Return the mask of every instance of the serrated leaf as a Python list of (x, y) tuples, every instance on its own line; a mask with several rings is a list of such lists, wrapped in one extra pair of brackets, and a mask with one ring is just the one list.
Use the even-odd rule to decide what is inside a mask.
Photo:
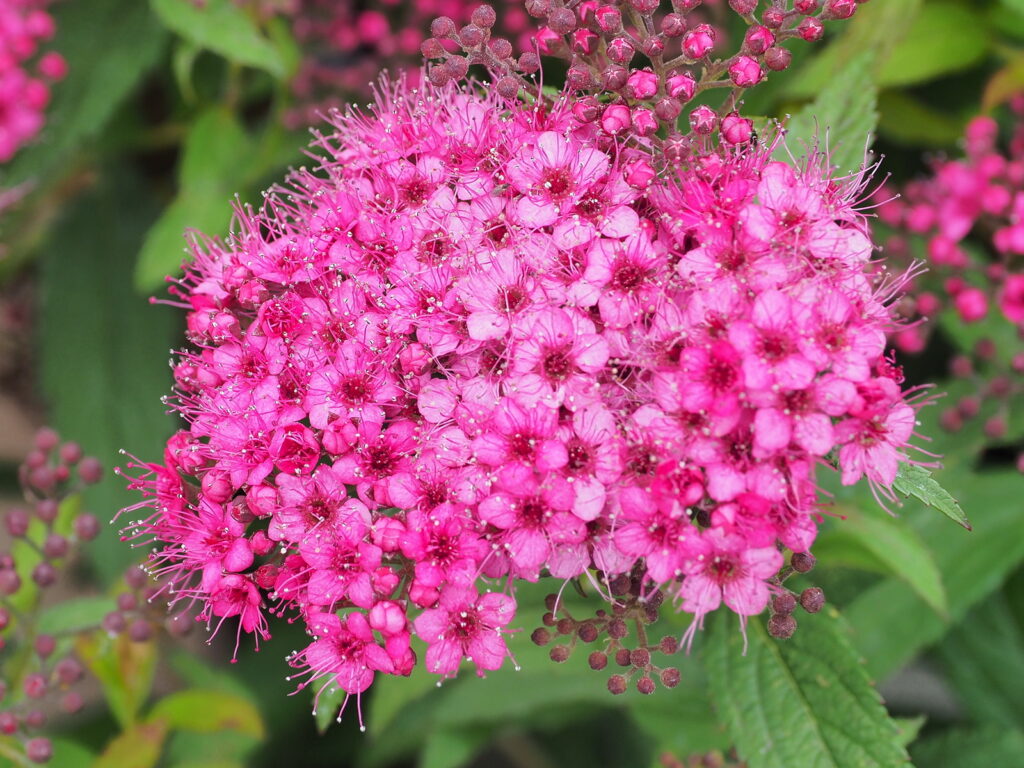
[(988, 726), (975, 729), (951, 729), (939, 735), (920, 740), (911, 750), (916, 768), (1001, 768), (1019, 765), (1024, 751), (1024, 731)]
[(70, 634), (93, 628), (98, 627), (106, 614), (117, 609), (115, 599), (105, 596), (90, 596), (64, 600), (46, 609), (39, 618), (38, 632), (55, 635)]
[(911, 717), (893, 718), (899, 732), (899, 739), (901, 744), (905, 747), (909, 747), (917, 738), (927, 721), (927, 717), (923, 715), (915, 717)]
[[(940, 409), (935, 406), (919, 410), (919, 433), (933, 437), (928, 449), (943, 456), (942, 483), (954, 497), (971, 499), (973, 532), (968, 540), (951, 528), (946, 518), (912, 497), (905, 502), (900, 511), (901, 522), (914, 528), (930, 550), (943, 577), (947, 593), (951, 621), (959, 621), (972, 606), (999, 588), (1012, 570), (1024, 561), (1024, 538), (1020, 534), (1020, 508), (1011, 501), (1020, 497), (1021, 477), (1014, 467), (977, 470), (977, 455), (987, 442), (980, 424), (970, 423), (954, 435), (943, 431), (938, 424)], [(865, 589), (843, 609), (846, 619), (855, 630), (854, 643), (867, 661), (871, 675), (882, 680), (905, 664), (921, 649), (938, 641), (949, 627), (903, 580), (885, 579)], [(837, 478), (821, 477), (823, 488), (834, 495), (838, 504), (868, 508), (877, 503), (866, 486), (840, 486)], [(974, 390), (974, 382), (952, 381), (936, 386), (952, 403)]]
[(277, 47), (263, 35), (253, 16), (231, 0), (205, 0), (200, 5), (191, 0), (149, 0), (153, 9), (167, 28), (199, 47), (215, 52), (232, 62), (264, 70), (279, 79), (285, 79), (289, 73), (286, 63)]
[(786, 142), (775, 151), (778, 157), (784, 160), (788, 152), (799, 154), (820, 144), (829, 150), (831, 162), (841, 174), (859, 169), (863, 164), (878, 118), (876, 108), (877, 90), (871, 78), (869, 56), (865, 54), (856, 58), (823, 89), (814, 101), (806, 106), (786, 124)]
[(135, 268), (135, 284), (140, 291), (149, 292), (160, 286), (167, 275), (177, 273), (186, 255), (186, 234), (189, 229), (212, 234), (224, 234), (231, 216), (230, 197), (237, 190), (234, 186), (252, 150), (251, 142), (237, 118), (227, 109), (212, 108), (198, 117), (190, 130), (184, 145), (179, 172), (179, 190), (175, 199), (148, 232)]
[(208, 689), (188, 689), (168, 695), (156, 702), (147, 716), (148, 722), (164, 721), (171, 730), (186, 730), (200, 732), (210, 732), (233, 730), (260, 739), (264, 733), (264, 726), (259, 712), (254, 705), (245, 698), (216, 690)]
[(847, 519), (827, 529), (815, 544), (814, 550), (817, 557), (830, 564), (837, 561), (829, 555), (830, 548), (839, 545), (858, 547), (865, 551), (872, 562), (881, 565), (885, 572), (903, 580), (942, 617), (948, 616), (948, 602), (941, 574), (928, 548), (914, 530), (899, 519), (838, 508), (836, 512), (848, 514)]
[[(131, 271), (145, 228), (153, 219), (153, 208), (146, 205), (148, 191), (132, 175), (104, 172), (100, 186), (79, 198), (66, 211), (41, 254), (40, 299), (42, 391), (48, 403), (51, 421), (65, 439), (77, 441), (108, 468), (101, 483), (83, 492), (85, 507), (107, 522), (118, 509), (138, 501), (138, 495), (125, 490), (125, 481), (110, 471), (123, 459), (118, 450), (128, 448), (139, 456), (158, 457), (174, 425), (159, 402), (172, 384), (166, 353), (179, 337), (176, 313), (168, 307), (154, 307), (132, 290)], [(138, 556), (136, 552), (119, 539), (116, 526), (105, 525), (100, 535), (84, 551), (108, 583)]]
[(1001, 592), (997, 592), (970, 612), (943, 640), (937, 648), (937, 655), (942, 660), (948, 679), (976, 722), (997, 724), (1012, 728), (1024, 727), (1024, 688), (1020, 685), (1024, 677), (1024, 638)]
[(834, 609), (828, 608), (820, 614), (801, 618), (798, 630), (790, 640), (780, 641), (768, 636), (762, 617), (755, 618), (747, 624), (748, 646), (744, 656), (744, 642), (733, 616), (717, 615), (701, 645), (718, 713), (734, 740), (741, 757), (750, 768), (854, 768), (906, 766), (908, 759), (894, 722), (888, 716), (858, 656), (847, 637), (848, 631)]
[(969, 531), (972, 527), (956, 499), (947, 491), (940, 484), (932, 475), (931, 471), (921, 466), (903, 463), (899, 468), (892, 488), (905, 496), (913, 496), (929, 506), (939, 511)]

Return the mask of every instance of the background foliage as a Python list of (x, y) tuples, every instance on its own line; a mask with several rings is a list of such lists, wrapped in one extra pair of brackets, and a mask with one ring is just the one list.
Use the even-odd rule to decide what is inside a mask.
[[(935, 436), (931, 449), (946, 456), (938, 478), (971, 520), (969, 533), (923, 502), (947, 504), (920, 487), (891, 519), (865, 489), (830, 488), (844, 525), (827, 525), (815, 551), (820, 563), (805, 584), (825, 587), (830, 608), (803, 618), (792, 641), (773, 640), (758, 620), (750, 623), (746, 656), (734, 621), (716, 620), (697, 639), (693, 655), (679, 658), (683, 681), (677, 689), (612, 697), (580, 653), (558, 666), (528, 640), (529, 626), (510, 642), (522, 671), (506, 668), (480, 681), (468, 675), (439, 687), (419, 669), (410, 679), (387, 678), (376, 683), (363, 706), (368, 732), (361, 736), (354, 711), (338, 726), (326, 701), (313, 719), (307, 694), (293, 695), (283, 657), (302, 641), (283, 630), (257, 654), (247, 650), (233, 667), (224, 648), (207, 655), (169, 643), (127, 651), (108, 639), (83, 641), (79, 653), (101, 681), (108, 702), (67, 723), (54, 764), (114, 768), (308, 765), (397, 766), (671, 766), (690, 755), (735, 747), (750, 767), (901, 765), (910, 757), (921, 768), (1018, 765), (1024, 752), (1024, 542), (1021, 476), (1007, 457), (1022, 448), (1024, 423), (1010, 429), (1003, 452), (983, 452), (980, 419), (953, 437), (941, 432), (935, 407), (922, 410), (921, 433)], [(171, 387), (166, 352), (181, 339), (180, 314), (147, 300), (179, 266), (185, 228), (226, 233), (234, 195), (247, 202), (301, 158), (305, 135), (282, 128), (299, 53), (285, 26), (261, 22), (228, 0), (207, 0), (202, 10), (189, 0), (77, 0), (57, 4), (58, 47), (68, 59), (71, 74), (57, 87), (44, 136), (1, 172), (5, 187), (32, 179), (34, 192), (2, 221), (4, 291), (28, 282), (35, 295), (34, 412), (112, 466), (125, 445), (144, 458), (156, 457), (173, 425), (158, 400)], [(885, 172), (901, 183), (924, 171), (927, 153), (954, 153), (967, 120), (985, 110), (1003, 119), (1000, 106), (1024, 88), (1024, 3), (1019, 0), (873, 0), (816, 46), (794, 46), (794, 66), (748, 95), (746, 113), (787, 120), (791, 152), (825, 125), (840, 168), (854, 170), (862, 160), (869, 131)], [(932, 353), (909, 364), (910, 375), (958, 398), (967, 384), (945, 379), (949, 354), (972, 349), (977, 336), (951, 326)], [(91, 579), (109, 586), (136, 556), (110, 529), (92, 546)], [(131, 500), (120, 478), (111, 475), (84, 500), (102, 519)], [(538, 585), (535, 595), (520, 594), (523, 615), (540, 606), (551, 585)], [(664, 633), (682, 633), (682, 619), (665, 610)], [(73, 609), (58, 630), (75, 632)]]

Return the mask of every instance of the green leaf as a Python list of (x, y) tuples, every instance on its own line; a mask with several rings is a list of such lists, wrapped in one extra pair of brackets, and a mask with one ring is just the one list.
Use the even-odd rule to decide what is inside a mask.
[(952, 729), (940, 735), (921, 740), (912, 747), (913, 762), (917, 768), (1000, 768), (1020, 765), (1021, 757), (1024, 753), (1024, 732), (992, 726), (974, 729)]
[(943, 663), (949, 680), (976, 722), (1020, 728), (1024, 726), (1024, 688), (1020, 685), (1024, 677), (1024, 637), (1014, 618), (1002, 593), (997, 592), (970, 612), (944, 639), (936, 651)]
[(923, 82), (967, 68), (981, 59), (987, 53), (990, 43), (984, 20), (977, 11), (962, 3), (946, 1), (934, 1), (924, 5), (906, 36), (893, 50), (878, 72), (878, 81), (881, 86), (904, 86)]
[(167, 728), (162, 722), (137, 725), (123, 732), (109, 743), (92, 768), (152, 768), (158, 763), (167, 733)]
[(926, 716), (923, 715), (915, 717), (892, 718), (897, 726), (899, 733), (899, 739), (902, 746), (907, 747), (915, 741), (927, 721)]
[(813, 97), (830, 83), (836, 73), (841, 71), (859, 56), (866, 53), (870, 55), (872, 72), (875, 73), (907, 35), (923, 4), (923, 0), (889, 0), (886, 2), (859, 6), (853, 19), (842, 25), (842, 32), (837, 39), (795, 72), (784, 89), (785, 94), (794, 98), (807, 99)]
[(151, 0), (150, 4), (166, 27), (197, 46), (214, 52), (233, 62), (264, 70), (279, 79), (285, 79), (290, 74), (279, 49), (263, 35), (253, 16), (231, 0), (206, 0), (200, 5), (191, 0)]
[(842, 173), (859, 169), (863, 164), (878, 117), (876, 110), (877, 90), (872, 82), (870, 72), (870, 58), (865, 54), (857, 58), (831, 80), (814, 101), (806, 106), (790, 120), (786, 127), (786, 142), (775, 151), (782, 160), (790, 150), (799, 155), (804, 148), (809, 151), (820, 143), (829, 149), (831, 162)]
[(417, 764), (418, 768), (457, 768), (468, 764), (476, 753), (487, 743), (490, 734), (487, 730), (440, 728), (432, 732), (428, 738)]
[[(138, 493), (125, 490), (125, 481), (110, 470), (123, 460), (118, 451), (125, 447), (141, 457), (158, 458), (174, 424), (159, 401), (172, 385), (166, 351), (178, 340), (176, 312), (166, 307), (154, 307), (131, 289), (131, 269), (145, 228), (152, 219), (153, 209), (146, 205), (147, 191), (132, 175), (104, 173), (100, 186), (79, 198), (66, 212), (53, 232), (41, 257), (40, 296), (42, 391), (48, 402), (51, 421), (65, 439), (78, 441), (87, 453), (97, 456), (107, 469), (102, 483), (84, 491), (85, 506), (105, 522), (120, 508), (140, 501)], [(120, 540), (115, 526), (104, 526), (103, 533), (84, 550), (108, 583), (138, 557), (136, 551)]]
[(185, 257), (186, 229), (215, 234), (225, 232), (231, 216), (230, 195), (237, 190), (233, 187), (252, 150), (251, 143), (242, 126), (231, 112), (222, 108), (212, 108), (198, 117), (193, 125), (185, 142), (179, 172), (179, 190), (175, 199), (149, 231), (139, 255), (135, 271), (135, 282), (138, 289), (147, 292), (160, 287), (166, 275), (177, 273)]
[(42, 141), (21, 152), (4, 174), (4, 186), (11, 186), (34, 176), (42, 182), (66, 169), (70, 154), (84, 142), (97, 138), (116, 109), (146, 75), (161, 55), (166, 35), (146, 4), (137, 0), (90, 0), (55, 4), (53, 9), (57, 30), (53, 48), (65, 56), (69, 68), (67, 78), (55, 85)]
[(746, 626), (749, 643), (744, 656), (744, 640), (731, 616), (717, 615), (702, 645), (714, 700), (721, 718), (731, 734), (739, 752), (750, 768), (854, 768), (904, 766), (908, 762), (895, 723), (890, 719), (847, 635), (848, 631), (834, 609), (829, 608), (819, 614), (802, 619), (796, 633), (791, 640), (777, 641), (768, 635), (762, 618), (755, 618)]
[[(940, 409), (934, 406), (919, 410), (919, 433), (933, 437), (927, 449), (943, 455), (943, 468), (938, 475), (944, 487), (956, 498), (970, 499), (973, 532), (967, 540), (930, 508), (913, 498), (906, 500), (901, 510), (900, 521), (914, 528), (932, 554), (944, 580), (951, 622), (960, 620), (972, 606), (999, 588), (1013, 569), (1024, 560), (1024, 537), (1020, 536), (1020, 512), (1018, 506), (1007, 501), (1020, 497), (1021, 479), (1014, 467), (977, 470), (976, 457), (986, 442), (980, 424), (971, 423), (955, 434), (945, 433), (938, 425)], [(865, 589), (844, 608), (845, 617), (855, 630), (854, 643), (867, 660), (869, 672), (881, 680), (909, 661), (921, 649), (939, 640), (949, 627), (903, 580), (885, 579)], [(866, 486), (841, 486), (834, 476), (825, 475), (818, 479), (824, 489), (834, 495), (838, 504), (868, 508), (877, 503)], [(937, 390), (945, 393), (949, 402), (956, 402), (975, 388), (973, 382), (954, 381), (938, 385)]]
[(890, 89), (882, 92), (879, 97), (879, 133), (885, 138), (904, 145), (916, 148), (923, 146), (931, 148), (941, 148), (954, 147), (961, 138), (967, 121), (959, 116), (933, 108), (902, 90)]
[(905, 496), (912, 496), (940, 512), (969, 531), (973, 528), (955, 498), (936, 481), (930, 470), (920, 466), (902, 463), (892, 487)]
[(84, 745), (69, 739), (57, 738), (52, 740), (53, 750), (53, 756), (50, 762), (51, 765), (63, 768), (93, 768), (97, 756), (94, 752)]
[[(927, 547), (913, 529), (900, 520), (888, 516), (882, 517), (876, 512), (861, 512), (838, 507), (838, 512), (847, 516), (845, 520), (829, 528), (815, 543), (815, 555), (825, 563), (836, 564), (840, 561), (831, 556), (831, 546), (859, 548), (867, 553), (869, 564), (881, 564), (884, 571), (905, 581), (941, 616), (948, 616), (948, 602), (940, 571)], [(847, 560), (846, 564), (857, 565)]]
[(169, 695), (159, 700), (151, 709), (147, 718), (149, 722), (164, 721), (171, 729), (201, 732), (213, 732), (225, 730), (232, 730), (261, 739), (265, 731), (261, 717), (255, 706), (245, 698), (211, 689), (186, 689)]
[(46, 609), (39, 618), (38, 632), (54, 635), (71, 634), (98, 627), (106, 614), (117, 609), (115, 599), (105, 596), (90, 596), (64, 600)]
[(86, 666), (100, 682), (111, 711), (123, 729), (136, 725), (139, 713), (151, 690), (157, 657), (155, 644), (151, 642), (140, 643), (132, 642), (126, 632), (113, 638), (100, 631), (76, 637), (75, 650)]
[[(316, 698), (316, 704), (312, 711), (316, 725), (319, 734), (324, 734), (336, 720), (348, 694), (340, 687), (333, 685), (327, 685), (317, 696), (315, 690), (311, 691), (312, 695)], [(402, 683), (407, 682), (402, 678), (396, 678), (396, 681)]]

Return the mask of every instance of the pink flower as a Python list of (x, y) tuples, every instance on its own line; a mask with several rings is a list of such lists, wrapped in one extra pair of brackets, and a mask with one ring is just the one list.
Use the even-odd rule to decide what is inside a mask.
[(416, 634), (427, 643), (426, 665), (427, 671), (447, 677), (455, 674), (463, 658), (472, 661), (481, 677), (485, 671), (498, 669), (509, 652), (502, 636), (503, 630), (515, 615), (516, 603), (510, 596), (494, 593), (479, 595), (472, 587), (448, 586), (442, 590), (438, 606), (424, 611), (414, 622)]
[(751, 616), (761, 613), (767, 605), (771, 593), (765, 580), (775, 574), (783, 564), (782, 554), (773, 546), (752, 549), (741, 536), (713, 527), (701, 533), (691, 545), (691, 551), (684, 565), (686, 576), (680, 590), (683, 610), (693, 613), (699, 618), (716, 609), (723, 600), (727, 606), (741, 616)]

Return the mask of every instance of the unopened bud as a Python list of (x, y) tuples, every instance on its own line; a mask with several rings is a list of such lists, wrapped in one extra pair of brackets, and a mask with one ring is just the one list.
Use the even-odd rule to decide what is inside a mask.
[(800, 596), (800, 603), (802, 608), (809, 613), (818, 613), (825, 604), (825, 598), (823, 590), (817, 587), (811, 587), (803, 591)]
[(790, 615), (776, 614), (771, 617), (768, 623), (768, 632), (773, 637), (781, 639), (788, 639), (793, 635), (797, 628), (797, 621)]
[(624, 676), (616, 674), (610, 677), (607, 684), (608, 689), (612, 694), (617, 695), (624, 694), (627, 688), (627, 682)]

